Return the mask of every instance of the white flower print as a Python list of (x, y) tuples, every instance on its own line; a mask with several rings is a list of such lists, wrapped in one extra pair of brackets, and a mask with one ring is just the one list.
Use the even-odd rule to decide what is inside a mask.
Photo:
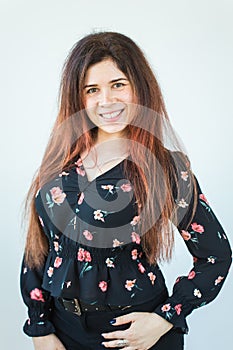
[(216, 258), (212, 256), (211, 256), (207, 258), (208, 263), (214, 264), (216, 260)]
[(107, 258), (105, 261), (107, 265), (107, 267), (111, 267), (114, 268), (115, 266), (112, 260), (110, 259), (112, 258)]
[(139, 216), (134, 216), (132, 221), (129, 223), (133, 226), (137, 225), (140, 220), (140, 216), (138, 215)]
[(94, 213), (94, 219), (97, 220), (101, 220), (102, 222), (106, 222), (105, 221), (103, 217), (103, 212), (102, 214), (101, 210), (97, 209), (99, 210), (94, 211), (93, 215)]
[(66, 287), (68, 288), (71, 287), (72, 282), (70, 281), (66, 281), (68, 282), (64, 282), (66, 283)]
[(58, 175), (60, 176), (58, 177), (67, 176), (69, 175), (69, 173), (64, 171)]
[(183, 197), (177, 204), (179, 207), (185, 208), (189, 205), (184, 199)]
[(113, 241), (113, 247), (117, 247), (123, 244), (125, 243), (123, 242), (118, 241), (120, 240), (115, 239)]
[(196, 288), (194, 291), (194, 296), (198, 297), (199, 298), (203, 297), (202, 296), (202, 295), (199, 289)]
[(185, 181), (189, 180), (188, 179), (188, 175), (189, 176), (187, 171), (181, 171), (181, 178)]
[(114, 186), (112, 185), (101, 185), (101, 188), (105, 190), (108, 190), (109, 193), (113, 194), (113, 192)]
[(54, 268), (53, 267), (49, 267), (49, 269), (47, 271), (48, 277), (52, 277), (54, 270)]
[(152, 273), (154, 272), (150, 272), (146, 275), (148, 275), (151, 281), (152, 285), (154, 285), (154, 282), (156, 278), (156, 275)]

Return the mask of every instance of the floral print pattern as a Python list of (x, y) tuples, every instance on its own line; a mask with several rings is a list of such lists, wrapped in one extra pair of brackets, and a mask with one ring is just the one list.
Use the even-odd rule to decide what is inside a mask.
[(102, 281), (100, 282), (99, 283), (99, 288), (100, 288), (102, 292), (106, 292), (107, 290), (107, 282), (106, 281)]
[(44, 301), (42, 290), (41, 290), (37, 288), (33, 289), (30, 293), (30, 298), (33, 300), (42, 301), (40, 302), (45, 302), (45, 299)]
[[(97, 205), (93, 208), (88, 207), (89, 188), (92, 184), (88, 180), (81, 159), (78, 158), (70, 172), (63, 171), (52, 181), (42, 187), (36, 194), (35, 201), (38, 214), (38, 219), (50, 243), (50, 249), (46, 262), (40, 271), (28, 268), (23, 259), (21, 277), (21, 291), (24, 300), (29, 309), (30, 319), (25, 322), (24, 329), (25, 333), (32, 336), (44, 335), (54, 332), (54, 326), (49, 322), (48, 310), (53, 296), (69, 297), (76, 294), (79, 289), (80, 298), (90, 303), (106, 303), (122, 305), (137, 304), (142, 303), (167, 291), (162, 273), (158, 265), (152, 266), (147, 262), (141, 243), (139, 227), (140, 217), (136, 211), (132, 216), (132, 207), (136, 202), (129, 204), (129, 211), (124, 211), (128, 221), (128, 232), (129, 236), (127, 242), (120, 236), (111, 237), (111, 247), (98, 249), (90, 246), (99, 236), (98, 230), (91, 230), (88, 225), (80, 227), (76, 217), (80, 215), (92, 218), (93, 222), (103, 227), (118, 215), (116, 210), (108, 210)], [(193, 201), (188, 201), (184, 195), (179, 198), (174, 198), (177, 208), (177, 212), (186, 211), (177, 228), (193, 258), (193, 267), (187, 276), (178, 276), (175, 281), (172, 294), (165, 299), (163, 303), (158, 305), (153, 311), (171, 322), (184, 333), (188, 332), (186, 317), (195, 309), (207, 304), (217, 296), (225, 280), (231, 264), (231, 250), (226, 234), (213, 212), (195, 176), (198, 190), (197, 197), (198, 202), (195, 214), (189, 227), (184, 226), (189, 217), (193, 206)], [(96, 179), (96, 189), (103, 200), (109, 201), (121, 191), (121, 195), (128, 196), (133, 190), (131, 184), (125, 180), (120, 163), (116, 167)], [(83, 242), (75, 243), (53, 224), (56, 218), (61, 218), (66, 200), (73, 209), (74, 214), (63, 226), (69, 232), (78, 231)], [(183, 165), (178, 173), (184, 187), (189, 190), (191, 175)], [(120, 179), (124, 179), (121, 185), (118, 185)], [(38, 328), (42, 323), (44, 328)]]
[(161, 307), (161, 310), (164, 314), (165, 312), (165, 318), (168, 320), (170, 320), (174, 314), (180, 315), (182, 311), (182, 304), (178, 304), (173, 307), (172, 307), (170, 303), (169, 303), (167, 304), (166, 304)]

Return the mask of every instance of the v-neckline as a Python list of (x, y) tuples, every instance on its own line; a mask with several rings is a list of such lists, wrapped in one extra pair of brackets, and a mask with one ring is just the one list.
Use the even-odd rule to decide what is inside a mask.
[(105, 172), (98, 175), (98, 176), (91, 180), (88, 179), (85, 167), (84, 167), (82, 159), (80, 155), (80, 153), (77, 158), (81, 160), (81, 164), (83, 171), (84, 169), (84, 177), (87, 183), (90, 184), (96, 181), (101, 177), (105, 175), (113, 170), (121, 164), (127, 159), (129, 159), (129, 155), (123, 159), (118, 163), (111, 168), (106, 171)]

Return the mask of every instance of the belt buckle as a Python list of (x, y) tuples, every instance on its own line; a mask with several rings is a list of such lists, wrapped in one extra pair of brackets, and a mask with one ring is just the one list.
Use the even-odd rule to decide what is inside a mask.
[(78, 315), (79, 316), (82, 314), (81, 309), (80, 303), (79, 303), (78, 299), (74, 298), (73, 300), (75, 305), (75, 309), (74, 313)]

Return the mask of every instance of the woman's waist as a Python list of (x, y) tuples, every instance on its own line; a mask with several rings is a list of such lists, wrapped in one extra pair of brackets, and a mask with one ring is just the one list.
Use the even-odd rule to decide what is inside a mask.
[(134, 311), (153, 311), (156, 307), (164, 302), (168, 297), (168, 293), (167, 289), (163, 289), (159, 294), (155, 295), (147, 300), (138, 300), (135, 305), (132, 301), (127, 305), (121, 305), (117, 304), (104, 303), (106, 304), (101, 304), (97, 302), (95, 303), (88, 303), (78, 298), (73, 298), (55, 297), (56, 303), (57, 303), (64, 308), (64, 310), (71, 312), (79, 316), (86, 312), (121, 311), (133, 312)]

